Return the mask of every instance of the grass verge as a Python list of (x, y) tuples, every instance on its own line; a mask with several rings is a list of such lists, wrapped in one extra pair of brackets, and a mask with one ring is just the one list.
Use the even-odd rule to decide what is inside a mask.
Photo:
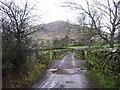
[(24, 66), (24, 70), (20, 71), (21, 72), (14, 74), (16, 73), (11, 74), (11, 76), (9, 76), (9, 77), (6, 82), (8, 82), (2, 87), (5, 88), (25, 88), (30, 86), (34, 83), (41, 79), (44, 75), (46, 71), (46, 66), (41, 64), (35, 64), (37, 65), (32, 64), (28, 63), (30, 64), (26, 64), (26, 66)]
[(30, 72), (32, 73), (29, 73), (28, 77), (24, 78), (21, 79), (20, 82), (24, 88), (25, 87), (28, 86), (36, 82), (42, 78), (46, 71), (46, 66), (41, 64), (37, 64), (33, 67), (35, 68)]
[(99, 72), (90, 70), (90, 72), (89, 70), (87, 74), (86, 72), (86, 78), (87, 76), (88, 80), (92, 81), (95, 86), (95, 87), (100, 88), (118, 88), (119, 87), (120, 88), (118, 84), (119, 84), (119, 81), (117, 81), (112, 78), (110, 78), (110, 77), (103, 74)]

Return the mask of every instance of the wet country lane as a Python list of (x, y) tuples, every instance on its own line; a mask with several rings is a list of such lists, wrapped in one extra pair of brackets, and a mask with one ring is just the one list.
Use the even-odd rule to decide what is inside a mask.
[(64, 57), (61, 61), (54, 61), (54, 62), (51, 67), (48, 71), (48, 75), (44, 81), (39, 85), (38, 84), (37, 88), (89, 88), (89, 83), (86, 78), (85, 75), (85, 74), (87, 71), (85, 67), (82, 67), (82, 64), (86, 62), (83, 60), (76, 60), (74, 57), (74, 53), (69, 53), (71, 54), (68, 54), (65, 56)]

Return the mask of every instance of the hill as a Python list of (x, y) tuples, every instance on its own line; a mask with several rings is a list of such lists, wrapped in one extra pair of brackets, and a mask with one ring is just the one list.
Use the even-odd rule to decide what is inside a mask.
[[(49, 46), (47, 45), (52, 45), (53, 41), (56, 39), (60, 40), (61, 39), (65, 38), (65, 36), (68, 36), (70, 39), (79, 44), (83, 44), (98, 42), (103, 42), (103, 41), (99, 36), (95, 30), (88, 27), (79, 27), (79, 25), (68, 23), (70, 22), (60, 21), (56, 21), (54, 22), (49, 23), (45, 24), (44, 25), (44, 30), (39, 31), (33, 34), (33, 37), (35, 37), (35, 40), (38, 40), (35, 42), (43, 45), (44, 42), (44, 45)], [(35, 27), (39, 29), (41, 26), (42, 25), (39, 25)], [(92, 34), (93, 34), (92, 38), (93, 37), (91, 41), (90, 39)], [(97, 34), (94, 34), (95, 33)], [(95, 42), (92, 42), (93, 41)]]

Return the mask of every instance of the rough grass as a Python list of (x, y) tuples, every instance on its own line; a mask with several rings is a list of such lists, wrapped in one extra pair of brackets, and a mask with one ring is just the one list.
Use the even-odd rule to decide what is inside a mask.
[(95, 86), (95, 87), (102, 88), (116, 88), (116, 82), (112, 77), (110, 80), (109, 76), (107, 76), (99, 72), (92, 71), (88, 71), (90, 72), (86, 73), (86, 77), (91, 81), (92, 81)]
[(86, 58), (85, 59), (86, 55), (85, 57), (85, 51), (83, 50), (76, 50), (75, 53), (74, 57), (79, 60), (85, 60)]
[(24, 86), (28, 86), (33, 83), (39, 80), (44, 74), (46, 70), (46, 66), (45, 65), (37, 64), (33, 67), (35, 68), (30, 72), (32, 73), (29, 73), (28, 77), (25, 78), (20, 80), (20, 81), (23, 87)]
[(28, 58), (27, 62), (22, 65), (21, 66), (18, 71), (18, 69), (15, 69), (18, 67), (14, 67), (13, 69), (13, 66), (8, 69), (7, 68), (6, 74), (7, 72), (7, 75), (3, 75), (2, 78), (2, 87), (5, 88), (22, 88), (26, 87), (30, 85), (38, 80), (40, 80), (41, 77), (43, 77), (47, 69), (50, 66), (52, 58), (51, 56), (51, 52), (47, 50), (48, 51), (43, 51), (39, 52), (41, 53), (37, 52), (39, 54), (35, 56), (35, 54), (33, 54), (34, 53), (36, 52), (31, 52), (33, 53), (32, 54), (31, 56), (32, 57)]
[(28, 63), (30, 64), (28, 65), (27, 63), (25, 67), (24, 65), (24, 70), (20, 71), (20, 72), (15, 74), (15, 73), (10, 76), (9, 77), (6, 82), (7, 82), (6, 85), (3, 86), (3, 88), (22, 88), (30, 86), (32, 84), (38, 80), (42, 77), (46, 70), (46, 66), (45, 65), (37, 64), (36, 65)]
[(81, 60), (81, 56), (79, 54), (75, 54), (74, 57), (79, 60)]

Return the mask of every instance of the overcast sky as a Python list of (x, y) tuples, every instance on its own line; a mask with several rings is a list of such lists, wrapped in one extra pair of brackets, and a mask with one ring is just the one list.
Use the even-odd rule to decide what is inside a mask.
[[(68, 20), (74, 23), (75, 22), (76, 22), (77, 17), (78, 13), (74, 11), (69, 8), (61, 7), (62, 6), (62, 2), (68, 1), (70, 0), (27, 0), (31, 5), (36, 4), (35, 10), (34, 13), (35, 14), (39, 16), (42, 16), (41, 22), (46, 23), (53, 22), (58, 20), (62, 20), (64, 21)], [(17, 0), (13, 0), (20, 4), (24, 2), (26, 1), (24, 0), (19, 0), (21, 1)], [(82, 1), (84, 0), (80, 0)]]
[[(35, 14), (39, 16), (42, 16), (42, 19), (40, 20), (42, 23), (46, 23), (53, 22), (58, 20), (62, 20), (64, 21), (68, 20), (74, 23), (77, 21), (78, 20), (76, 20), (79, 14), (73, 10), (69, 9), (71, 8), (60, 7), (62, 6), (62, 2), (68, 1), (72, 1), (72, 2), (74, 1), (81, 4), (83, 6), (85, 6), (86, 5), (85, 0), (15, 0), (16, 2), (21, 3), (27, 1), (32, 4), (36, 4), (35, 10), (34, 13)], [(98, 1), (104, 2), (107, 0), (100, 0)], [(88, 0), (90, 2), (94, 0)]]
[(76, 21), (77, 15), (74, 11), (70, 10), (71, 9), (61, 7), (62, 5), (62, 0), (34, 0), (38, 3), (36, 5), (37, 11), (36, 9), (36, 14), (41, 14), (42, 16), (42, 22), (48, 23), (51, 22), (59, 20), (63, 20), (66, 21), (67, 19), (73, 22), (75, 22)]

